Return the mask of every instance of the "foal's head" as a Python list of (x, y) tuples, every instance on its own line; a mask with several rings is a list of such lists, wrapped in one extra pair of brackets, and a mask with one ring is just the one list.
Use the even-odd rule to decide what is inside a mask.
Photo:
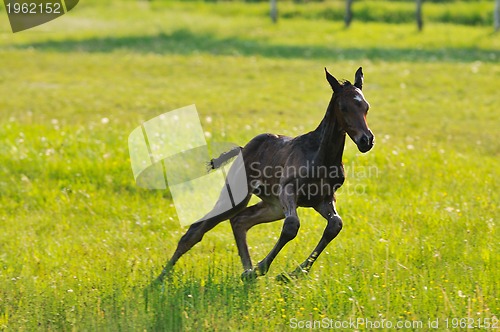
[(344, 131), (348, 134), (355, 143), (360, 151), (364, 153), (370, 150), (374, 144), (374, 135), (368, 127), (366, 120), (366, 116), (369, 108), (369, 103), (366, 101), (362, 92), (363, 78), (362, 68), (360, 67), (355, 74), (355, 82), (353, 86), (348, 80), (341, 84), (325, 69), (326, 77), (334, 92), (333, 101), (333, 109), (335, 118), (339, 123)]

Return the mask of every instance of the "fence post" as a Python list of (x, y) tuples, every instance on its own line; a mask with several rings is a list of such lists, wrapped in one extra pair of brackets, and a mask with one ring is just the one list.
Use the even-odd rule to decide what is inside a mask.
[(346, 0), (346, 6), (344, 22), (345, 22), (345, 26), (347, 29), (350, 25), (353, 17), (352, 10), (352, 6), (353, 0)]
[(422, 8), (423, 0), (416, 0), (416, 16), (417, 26), (419, 31), (422, 31), (423, 27)]
[(500, 31), (500, 0), (496, 0), (495, 2), (494, 15), (494, 26), (496, 32)]
[(278, 18), (277, 1), (278, 0), (270, 0), (270, 15), (273, 22), (274, 23), (276, 23)]

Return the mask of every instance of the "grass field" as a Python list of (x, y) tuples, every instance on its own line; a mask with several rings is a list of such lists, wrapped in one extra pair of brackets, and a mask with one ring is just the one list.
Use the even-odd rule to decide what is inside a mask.
[[(430, 23), (418, 34), (413, 24), (356, 23), (347, 31), (341, 23), (300, 17), (284, 19), (274, 26), (265, 15), (267, 4), (166, 4), (152, 8), (142, 1), (109, 5), (80, 3), (69, 15), (33, 30), (12, 35), (5, 16), (0, 22), (0, 311), (0, 329), (16, 331), (49, 330), (282, 331), (299, 322), (330, 319), (340, 322), (363, 319), (357, 330), (371, 330), (369, 323), (405, 323), (408, 330), (429, 330), (428, 323), (438, 321), (438, 330), (467, 329), (466, 325), (494, 323), (500, 328), (498, 201), (500, 140), (499, 130), (500, 36), (491, 33), (492, 28)], [(242, 145), (261, 132), (295, 135), (314, 129), (322, 118), (331, 94), (322, 69), (326, 66), (338, 78), (352, 79), (356, 69), (362, 65), (365, 73), (364, 93), (371, 106), (368, 121), (376, 137), (376, 146), (367, 154), (360, 154), (350, 140), (343, 157), (346, 168), (352, 171), (338, 195), (337, 206), (345, 227), (320, 258), (308, 276), (283, 286), (273, 278), (303, 261), (319, 239), (326, 223), (313, 210), (299, 210), (302, 224), (298, 237), (284, 248), (267, 275), (248, 285), (240, 281), (241, 268), (229, 223), (221, 223), (181, 260), (163, 290), (144, 296), (143, 289), (161, 269), (185, 230), (177, 222), (174, 206), (167, 192), (142, 190), (135, 185), (129, 161), (127, 137), (141, 122), (168, 111), (195, 103), (209, 142), (227, 141)], [(281, 222), (257, 226), (248, 235), (254, 262), (263, 258), (278, 238)]]

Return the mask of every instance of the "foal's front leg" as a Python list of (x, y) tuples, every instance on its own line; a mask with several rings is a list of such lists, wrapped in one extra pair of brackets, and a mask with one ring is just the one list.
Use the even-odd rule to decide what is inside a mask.
[(287, 281), (290, 277), (295, 278), (303, 274), (307, 274), (318, 257), (330, 242), (338, 235), (342, 228), (342, 221), (335, 208), (335, 203), (333, 199), (322, 202), (319, 206), (314, 208), (327, 220), (327, 225), (321, 238), (317, 246), (305, 261), (297, 267), (294, 271), (289, 274), (280, 274), (277, 278), (278, 280)]
[(281, 204), (284, 212), (285, 218), (282, 230), (278, 241), (273, 248), (265, 258), (257, 264), (257, 266), (250, 270), (245, 271), (242, 275), (242, 279), (247, 280), (252, 280), (267, 273), (271, 264), (283, 247), (290, 241), (296, 237), (300, 226), (300, 222), (297, 213), (297, 206), (295, 192), (293, 187), (290, 183), (288, 186), (284, 187), (280, 199)]

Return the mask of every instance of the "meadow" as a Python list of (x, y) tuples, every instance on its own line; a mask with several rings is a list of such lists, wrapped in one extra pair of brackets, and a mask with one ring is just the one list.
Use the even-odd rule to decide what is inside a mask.
[[(500, 36), (489, 26), (472, 26), (430, 21), (419, 34), (413, 23), (356, 22), (346, 31), (342, 22), (291, 14), (273, 25), (266, 15), (267, 4), (223, 3), (219, 4), (133, 2), (106, 4), (83, 2), (67, 15), (30, 31), (12, 34), (5, 18), (0, 23), (0, 329), (9, 331), (62, 330), (137, 331), (284, 331), (312, 321), (360, 323), (340, 330), (374, 330), (370, 323), (386, 324), (378, 330), (390, 330), (400, 323), (403, 330), (429, 330), (431, 321), (438, 330), (466, 330), (473, 325), (488, 330), (500, 329), (498, 208), (500, 136), (499, 132)], [(362, 155), (348, 139), (343, 161), (350, 174), (337, 196), (337, 207), (345, 226), (319, 259), (309, 275), (285, 285), (276, 281), (275, 276), (300, 264), (317, 244), (326, 222), (311, 209), (300, 209), (301, 227), (299, 234), (279, 255), (267, 275), (248, 285), (240, 281), (241, 266), (228, 221), (219, 225), (179, 261), (170, 280), (158, 291), (144, 292), (145, 287), (158, 274), (186, 229), (179, 225), (169, 192), (140, 189), (134, 182), (126, 139), (132, 130), (148, 119), (186, 105), (196, 104), (208, 143), (224, 141), (242, 145), (259, 133), (269, 132), (295, 136), (314, 129), (322, 118), (332, 93), (324, 77), (324, 66), (339, 79), (351, 79), (360, 65), (365, 73), (364, 95), (371, 105), (368, 122), (377, 139), (373, 150)], [(282, 222), (253, 227), (248, 240), (254, 263), (263, 258), (278, 238)], [(283, 11), (306, 12), (305, 7), (288, 3)]]

